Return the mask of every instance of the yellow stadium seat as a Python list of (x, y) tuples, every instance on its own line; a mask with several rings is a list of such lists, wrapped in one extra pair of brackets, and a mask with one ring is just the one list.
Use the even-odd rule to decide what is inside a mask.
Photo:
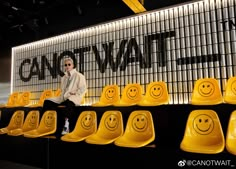
[(148, 84), (147, 89), (145, 95), (142, 99), (138, 104), (140, 106), (156, 106), (166, 104), (169, 102), (169, 96), (166, 83), (161, 81), (156, 81), (158, 82), (152, 82)]
[(128, 106), (137, 105), (141, 100), (143, 96), (142, 95), (142, 87), (141, 85), (137, 83), (132, 83), (134, 84), (127, 84), (124, 89), (123, 89), (121, 98), (119, 102), (112, 104), (115, 106)]
[(226, 137), (226, 150), (230, 153), (234, 155), (236, 155), (236, 111), (233, 111), (230, 116), (230, 118), (228, 124), (227, 132)]
[(130, 113), (125, 130), (124, 135), (115, 140), (114, 144), (118, 146), (123, 147), (137, 148), (145, 146), (149, 144), (155, 140), (155, 130), (152, 115), (150, 111), (144, 110), (136, 110)]
[(18, 110), (14, 112), (10, 120), (9, 124), (5, 127), (0, 129), (0, 134), (5, 134), (9, 132), (10, 130), (19, 129), (17, 128), (22, 128), (24, 121), (24, 111), (22, 110)]
[(219, 153), (223, 151), (225, 146), (225, 140), (220, 121), (216, 112), (212, 110), (206, 110), (195, 110), (191, 112), (188, 118), (186, 125), (184, 136), (181, 142), (180, 146), (181, 150), (188, 152), (206, 154), (214, 154)]
[(224, 102), (227, 103), (232, 104), (236, 104), (236, 77), (232, 77), (228, 79), (226, 86), (226, 88), (224, 96)]
[(23, 125), (22, 128), (13, 129), (8, 132), (7, 134), (12, 136), (16, 136), (23, 135), (23, 133), (37, 128), (39, 124), (39, 122), (40, 114), (38, 110), (31, 110), (27, 115), (26, 117)]
[(97, 107), (109, 106), (113, 105), (113, 104), (118, 102), (120, 98), (119, 93), (119, 89), (118, 85), (108, 85), (103, 88), (101, 96), (99, 102), (93, 104), (90, 106)]
[(43, 91), (38, 102), (38, 103), (30, 105), (28, 106), (31, 107), (42, 107), (45, 99), (53, 97), (53, 91), (51, 89), (47, 89)]
[(121, 112), (116, 110), (110, 110), (112, 111), (108, 111), (104, 112), (101, 118), (98, 128), (97, 132), (89, 136), (85, 139), (86, 142), (90, 144), (95, 144), (102, 145), (109, 144), (113, 142), (122, 135), (123, 135), (123, 120)]
[(19, 97), (17, 104), (17, 106), (28, 106), (26, 105), (30, 104), (30, 99), (31, 93), (28, 91), (26, 91), (22, 93)]
[(44, 112), (39, 124), (38, 128), (23, 133), (24, 137), (35, 138), (50, 135), (55, 133), (57, 128), (57, 112), (53, 110), (49, 110)]
[(191, 104), (196, 105), (214, 105), (218, 104), (223, 103), (223, 99), (221, 91), (217, 80), (213, 78), (204, 78), (196, 81), (192, 94), (192, 97)]
[(61, 95), (61, 89), (59, 88), (54, 92), (54, 96), (57, 97)]
[(9, 95), (7, 103), (5, 104), (0, 105), (0, 108), (7, 107), (5, 108), (16, 107), (17, 105), (19, 94), (19, 92), (14, 92)]
[(79, 116), (74, 129), (73, 131), (69, 133), (62, 136), (61, 139), (62, 141), (71, 142), (77, 142), (85, 140), (86, 138), (92, 134), (94, 134), (97, 130), (97, 116), (95, 111), (83, 111)]

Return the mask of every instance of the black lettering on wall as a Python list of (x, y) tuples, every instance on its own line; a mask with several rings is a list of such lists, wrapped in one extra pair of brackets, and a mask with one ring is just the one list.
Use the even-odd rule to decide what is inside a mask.
[(31, 62), (31, 60), (30, 59), (27, 59), (23, 60), (23, 61), (20, 65), (19, 69), (19, 73), (20, 79), (24, 82), (26, 82), (30, 80), (31, 78), (31, 74), (30, 71), (28, 77), (24, 77), (23, 75), (24, 71), (23, 73), (23, 68), (25, 65), (26, 64), (30, 64)]
[(57, 64), (57, 60), (56, 56), (58, 56), (54, 54), (53, 56), (53, 60), (52, 67), (50, 64), (47, 58), (45, 57), (47, 56), (42, 56), (41, 59), (41, 78), (42, 76), (44, 80), (45, 78), (45, 65), (46, 65), (49, 71), (51, 76), (53, 77), (51, 78), (56, 78), (57, 76), (57, 70), (56, 68)]
[(225, 20), (218, 23), (222, 24), (223, 31), (227, 31), (227, 27), (230, 31), (234, 29), (236, 25), (235, 23), (236, 22), (231, 19), (227, 19), (229, 20)]
[(221, 61), (221, 55), (219, 54), (213, 54), (211, 55), (206, 55), (191, 57), (189, 57), (177, 59), (177, 65), (183, 65), (190, 64), (199, 63), (210, 62)]
[(229, 30), (231, 30), (236, 26), (234, 22), (232, 21), (234, 20), (229, 20)]
[(44, 80), (44, 76), (41, 75), (39, 67), (39, 62), (38, 64), (37, 58), (33, 58), (32, 65), (30, 69), (30, 74), (31, 78), (33, 76), (38, 76), (39, 81), (40, 80)]
[(102, 60), (98, 51), (97, 47), (96, 46), (92, 46), (92, 50), (95, 56), (95, 59), (98, 65), (98, 67), (101, 73), (104, 73), (107, 66), (108, 60), (108, 58), (105, 54), (105, 58)]
[[(107, 44), (102, 44), (103, 48), (105, 52), (105, 59), (106, 57), (108, 61), (111, 69), (112, 69), (113, 72), (116, 72), (120, 63), (121, 59), (122, 56), (124, 51), (124, 47), (127, 41), (126, 40), (122, 40), (120, 44), (120, 47), (116, 57), (116, 61), (114, 61), (113, 51), (114, 43), (115, 42), (111, 42)], [(103, 70), (102, 71), (104, 72), (106, 68)]]
[[(127, 48), (127, 49), (124, 55), (123, 62), (121, 63), (120, 70), (123, 71), (124, 71), (129, 63), (138, 62), (139, 62), (143, 63), (142, 58), (143, 60), (143, 57), (140, 49), (135, 38), (131, 38), (128, 43)], [(133, 57), (131, 56), (132, 52), (133, 49), (135, 52), (135, 56)], [(140, 64), (141, 68), (142, 68), (142, 66), (144, 65)]]
[(86, 47), (83, 47), (78, 49), (74, 49), (74, 52), (75, 54), (79, 53), (79, 66), (80, 64), (79, 68), (79, 72), (84, 73), (85, 68), (84, 67), (84, 56), (85, 58), (84, 54), (85, 52), (89, 52), (90, 50), (90, 46)]
[(166, 32), (153, 34), (145, 36), (144, 39), (145, 44), (144, 45), (144, 49), (146, 57), (145, 57), (148, 62), (146, 63), (146, 67), (151, 67), (151, 58), (153, 45), (153, 41), (156, 40), (157, 40), (158, 46), (157, 58), (158, 66), (162, 67), (166, 66), (167, 62), (166, 50), (166, 39), (175, 36), (175, 31), (169, 31), (171, 32)]

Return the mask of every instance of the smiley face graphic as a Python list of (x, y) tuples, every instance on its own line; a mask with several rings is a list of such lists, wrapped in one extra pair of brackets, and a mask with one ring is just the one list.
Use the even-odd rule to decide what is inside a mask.
[(26, 104), (27, 104), (29, 100), (29, 93), (23, 93), (22, 98), (22, 102)]
[(211, 133), (213, 131), (214, 127), (214, 122), (212, 117), (206, 114), (201, 114), (197, 116), (193, 119), (193, 128), (198, 134), (203, 135), (207, 135)]
[(151, 97), (155, 99), (159, 99), (163, 94), (164, 90), (163, 86), (159, 85), (160, 84), (156, 84), (152, 86), (151, 87), (149, 92)]
[(198, 86), (198, 92), (201, 96), (205, 97), (209, 97), (212, 96), (215, 90), (213, 83), (212, 83), (208, 81), (203, 81), (205, 82), (201, 82)]
[(120, 122), (119, 121), (118, 115), (114, 114), (110, 114), (106, 116), (104, 121), (106, 129), (107, 129), (111, 131), (115, 131), (118, 127)]
[(20, 126), (22, 122), (23, 118), (22, 114), (19, 112), (18, 112), (14, 118), (14, 124), (18, 126)]
[(36, 112), (32, 112), (32, 113), (29, 119), (29, 124), (32, 128), (33, 127), (37, 125), (38, 114)]
[(18, 94), (16, 93), (14, 93), (11, 98), (10, 103), (11, 104), (13, 105), (17, 102), (18, 98)]
[(23, 97), (22, 95), (23, 99), (23, 100), (27, 100), (29, 97), (29, 93), (23, 93)]
[(48, 112), (45, 117), (44, 122), (46, 127), (53, 127), (54, 122), (55, 120), (54, 113), (50, 112)]
[(46, 91), (45, 96), (45, 98), (51, 97), (51, 91)]
[(135, 131), (139, 132), (143, 132), (147, 130), (148, 124), (148, 119), (145, 115), (141, 114), (137, 114), (132, 120), (132, 127)]
[(236, 80), (232, 82), (231, 85), (231, 90), (235, 96), (236, 94)]
[(105, 98), (108, 100), (113, 100), (115, 97), (117, 93), (116, 92), (115, 88), (113, 87), (108, 87), (110, 88), (106, 89), (105, 94)]
[(82, 117), (81, 122), (82, 129), (83, 128), (85, 128), (83, 129), (88, 130), (92, 128), (93, 127), (93, 123), (94, 119), (92, 115), (88, 113), (87, 113)]
[(127, 89), (127, 93), (126, 93), (128, 98), (132, 100), (135, 100), (139, 95), (139, 91), (137, 87), (136, 86), (132, 86)]

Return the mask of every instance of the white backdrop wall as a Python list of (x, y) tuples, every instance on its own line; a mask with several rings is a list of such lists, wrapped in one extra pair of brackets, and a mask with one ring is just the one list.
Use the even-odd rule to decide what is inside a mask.
[(183, 4), (141, 14), (93, 26), (69, 33), (12, 48), (12, 74), (11, 83), (12, 91), (21, 91), (30, 90), (33, 94), (32, 101), (38, 100), (42, 91), (49, 88), (56, 90), (60, 85), (60, 79), (63, 74), (64, 68), (63, 58), (69, 56), (75, 60), (78, 70), (86, 76), (88, 87), (88, 92), (85, 97), (85, 101), (87, 105), (98, 101), (103, 87), (109, 84), (118, 84), (121, 92), (126, 84), (131, 83), (140, 83), (143, 87), (144, 94), (147, 84), (153, 81), (166, 81), (170, 96), (170, 100), (169, 104), (189, 104), (194, 83), (197, 79), (207, 77), (213, 77), (218, 80), (223, 94), (225, 89), (225, 84), (228, 78), (236, 74), (236, 39), (235, 24), (236, 0), (204, 0)]

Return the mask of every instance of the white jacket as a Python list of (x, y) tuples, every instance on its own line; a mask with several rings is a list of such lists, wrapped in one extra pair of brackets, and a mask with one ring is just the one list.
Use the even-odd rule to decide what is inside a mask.
[[(71, 77), (70, 75), (69, 77), (67, 71), (61, 80), (61, 89), (62, 91), (60, 96), (51, 98), (48, 98), (48, 100), (50, 100), (54, 102), (59, 104), (68, 99), (74, 103), (75, 103), (76, 106), (80, 105), (83, 98), (83, 97), (87, 91), (87, 87), (86, 80), (84, 75), (76, 71), (76, 69), (72, 69), (70, 72)], [(67, 87), (68, 79), (69, 80), (69, 84)], [(72, 93), (73, 93), (73, 95), (69, 94)]]

